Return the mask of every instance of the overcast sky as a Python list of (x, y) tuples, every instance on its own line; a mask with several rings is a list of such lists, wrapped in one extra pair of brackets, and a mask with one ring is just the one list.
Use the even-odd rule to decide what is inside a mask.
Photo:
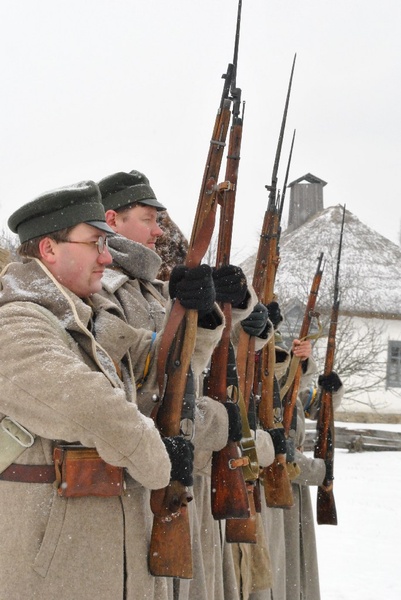
[[(137, 169), (146, 173), (156, 193), (186, 235), (190, 236), (212, 130), (222, 91), (222, 77), (232, 57), (238, 0), (4, 0), (0, 4), (0, 67), (1, 71), (0, 116), (0, 218), (3, 229), (12, 211), (47, 190), (88, 179), (96, 180), (115, 172)], [(325, 207), (343, 202), (359, 219), (397, 244), (401, 217), (397, 171), (401, 157), (401, 2), (394, 0), (243, 0), (237, 84), (246, 103), (232, 255), (241, 259), (256, 249), (267, 200), (265, 185), (269, 184), (293, 56), (297, 56), (279, 179), (282, 184), (293, 129), (297, 132), (289, 181), (310, 172), (328, 183), (324, 190)]]

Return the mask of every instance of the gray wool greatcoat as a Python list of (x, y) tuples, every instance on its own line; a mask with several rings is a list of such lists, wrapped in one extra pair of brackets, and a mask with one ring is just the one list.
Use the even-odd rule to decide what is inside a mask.
[[(261, 516), (270, 560), (271, 578), (270, 585), (256, 591), (251, 592), (248, 596), (249, 600), (285, 600), (285, 590), (286, 586), (285, 573), (285, 546), (283, 509), (267, 507), (263, 487), (261, 489)], [(279, 383), (284, 377), (287, 371), (290, 361), (290, 354), (280, 346), (276, 346), (275, 375)], [(272, 449), (271, 459), (269, 464), (274, 461), (274, 449)], [(281, 339), (280, 335), (277, 331), (276, 335)]]
[[(317, 487), (323, 483), (326, 471), (324, 460), (305, 455), (302, 450), (305, 439), (305, 420), (304, 407), (309, 396), (310, 381), (307, 376), (312, 370), (309, 365), (312, 359), (308, 359), (308, 371), (302, 382), (302, 388), (297, 399), (297, 419), (296, 446), (300, 450), (296, 450), (295, 461), (300, 468), (300, 473), (292, 482), (292, 487), (295, 505), (292, 509), (284, 512), (284, 523), (286, 555), (286, 600), (320, 600), (320, 593), (317, 550), (314, 520), (310, 487), (314, 487), (314, 502), (316, 502)], [(332, 395), (334, 412), (340, 406), (345, 387), (341, 386), (339, 390)]]
[[(210, 503), (210, 468), (212, 453), (221, 449), (226, 445), (228, 434), (228, 421), (226, 409), (218, 402), (200, 394), (196, 401), (194, 446), (195, 452), (193, 500), (189, 505), (191, 523), (194, 578), (190, 581), (180, 581), (179, 600), (237, 600), (238, 594), (231, 551), (224, 541), (224, 526), (221, 532), (220, 523), (212, 518)], [(113, 265), (104, 272), (102, 294), (121, 307), (128, 323), (134, 327), (143, 327), (157, 332), (161, 330), (169, 307), (166, 284), (155, 279), (162, 262), (156, 253), (142, 245), (117, 235), (109, 238), (110, 251), (113, 257)], [(213, 330), (198, 327), (196, 347), (191, 364), (196, 380), (207, 365), (213, 350), (220, 339), (224, 324), (223, 315), (216, 306), (219, 323)], [(138, 405), (145, 414), (150, 414), (154, 406), (151, 396), (158, 392), (155, 376), (155, 369), (151, 369), (148, 378), (138, 390)], [(256, 301), (256, 296), (252, 289), (246, 309), (233, 309), (232, 321), (235, 329), (239, 327), (239, 322), (250, 313)], [(143, 374), (142, 365), (134, 365), (135, 381), (141, 381)], [(172, 594), (170, 582), (170, 599)]]
[[(325, 474), (324, 460), (311, 458), (296, 450), (295, 460), (302, 472), (291, 482), (294, 498), (294, 507), (287, 509), (271, 508), (267, 507), (262, 493), (262, 517), (269, 549), (272, 571), (272, 588), (249, 594), (249, 600), (320, 600), (314, 523), (309, 486), (316, 486), (323, 482)], [(311, 356), (302, 377), (297, 403), (297, 432), (296, 445), (301, 448), (305, 438), (305, 422), (303, 402), (309, 395), (309, 390), (317, 373), (317, 365)], [(278, 346), (276, 350), (276, 376), (279, 381), (283, 378), (290, 361), (289, 353)], [(343, 387), (333, 395), (333, 404), (336, 409), (341, 401)]]
[[(72, 600), (110, 600), (163, 599), (167, 598), (166, 579), (150, 577), (147, 566), (148, 545), (152, 518), (149, 503), (149, 490), (165, 487), (170, 479), (170, 463), (168, 455), (152, 420), (140, 413), (135, 402), (135, 389), (129, 378), (130, 366), (125, 359), (128, 348), (134, 345), (139, 356), (146, 354), (149, 344), (149, 333), (135, 331), (123, 321), (115, 306), (96, 294), (91, 297), (91, 306), (61, 286), (38, 260), (10, 264), (2, 274), (0, 284), (0, 416), (9, 415), (36, 436), (33, 446), (25, 450), (15, 462), (23, 464), (51, 464), (53, 441), (79, 442), (88, 447), (95, 447), (106, 462), (126, 468), (126, 495), (109, 498), (91, 497), (61, 498), (51, 484), (0, 481), (0, 597), (5, 599)], [(122, 361), (125, 384), (118, 377), (113, 363)]]

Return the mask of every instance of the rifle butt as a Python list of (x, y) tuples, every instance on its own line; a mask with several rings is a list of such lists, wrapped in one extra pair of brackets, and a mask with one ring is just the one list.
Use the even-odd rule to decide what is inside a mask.
[(150, 573), (155, 576), (188, 579), (192, 579), (192, 559), (191, 538), (188, 511), (188, 503), (193, 499), (187, 487), (177, 481), (172, 480), (167, 488), (152, 490), (150, 504), (154, 515), (148, 560)]
[(174, 577), (184, 579), (192, 579), (193, 575), (191, 540), (188, 511), (187, 507), (183, 507), (178, 514), (168, 518), (154, 515), (149, 554), (149, 571), (153, 576), (164, 577)]
[(319, 486), (317, 494), (317, 502), (316, 511), (317, 523), (320, 525), (337, 525), (337, 514), (334, 496), (332, 486)]
[(273, 508), (291, 508), (294, 504), (294, 500), (291, 483), (286, 466), (286, 462), (285, 455), (277, 455), (271, 465), (263, 469), (263, 479), (265, 494), (266, 506)]
[(233, 441), (229, 440), (225, 448), (218, 452), (213, 452), (212, 459), (211, 488), (211, 505), (213, 518), (217, 520), (232, 519), (245, 519), (249, 517), (250, 513), (248, 494), (242, 470), (243, 460), (240, 456), (237, 444)]
[(256, 511), (254, 497), (254, 491), (255, 485), (251, 483), (246, 483), (247, 488), (250, 514), (248, 518), (244, 519), (230, 519), (226, 520), (225, 531), (225, 538), (227, 543), (247, 543), (256, 544), (257, 540), (256, 515)]

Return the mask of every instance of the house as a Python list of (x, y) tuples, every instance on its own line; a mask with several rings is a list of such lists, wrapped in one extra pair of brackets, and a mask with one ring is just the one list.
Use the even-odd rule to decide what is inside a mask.
[[(337, 328), (335, 368), (343, 380), (347, 391), (340, 412), (335, 416), (340, 420), (401, 422), (401, 248), (364, 224), (346, 209), (339, 270), (340, 300), (340, 315)], [(282, 328), (283, 337), (289, 344), (294, 337), (298, 337), (307, 299), (318, 262), (318, 258), (323, 252), (323, 273), (316, 306), (321, 317), (312, 321), (311, 332), (323, 331), (314, 346), (314, 354), (323, 372), (327, 343), (327, 332), (332, 303), (342, 220), (344, 207), (339, 205), (323, 209), (322, 187), (327, 183), (309, 174), (288, 185), (291, 190), (289, 225), (280, 240), (280, 263), (277, 271), (275, 289), (281, 309), (285, 316)], [(247, 259), (241, 266), (248, 277), (252, 281), (256, 254)], [(311, 196), (296, 189), (305, 182), (312, 190)], [(301, 216), (294, 211), (301, 196), (303, 202)]]

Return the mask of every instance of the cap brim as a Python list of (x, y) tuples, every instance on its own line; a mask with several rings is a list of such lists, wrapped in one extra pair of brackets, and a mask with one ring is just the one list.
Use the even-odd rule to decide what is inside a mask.
[(107, 223), (103, 221), (86, 221), (86, 223), (90, 225), (107, 233), (114, 234), (115, 234), (115, 231), (107, 225)]
[(156, 208), (157, 211), (161, 211), (168, 210), (164, 206), (155, 199), (146, 199), (144, 200), (138, 200), (137, 203), (143, 205), (150, 206)]

